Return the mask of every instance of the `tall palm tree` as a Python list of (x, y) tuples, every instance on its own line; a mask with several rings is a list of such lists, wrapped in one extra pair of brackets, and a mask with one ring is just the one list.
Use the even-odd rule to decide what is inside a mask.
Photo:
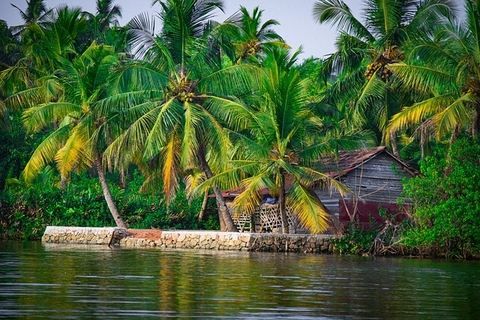
[(121, 7), (113, 4), (114, 0), (97, 0), (96, 9), (96, 14), (95, 19), (98, 24), (99, 29), (101, 32), (112, 26), (117, 26), (119, 22), (118, 23), (118, 18), (122, 18)]
[(96, 40), (95, 41), (111, 45), (117, 43), (117, 45), (120, 39), (122, 43), (126, 42), (124, 38), (126, 32), (123, 27), (119, 27), (119, 23), (118, 19), (122, 17), (121, 7), (117, 5), (114, 5), (114, 0), (96, 0), (96, 11), (94, 14), (89, 12), (83, 12), (84, 16), (88, 18), (89, 22), (89, 33), (86, 37), (88, 41)]
[(391, 119), (388, 130), (394, 132), (408, 128), (426, 128), (433, 133), (436, 139), (440, 140), (451, 134), (454, 139), (461, 129), (471, 129), (472, 136), (477, 137), (480, 126), (480, 0), (466, 0), (466, 21), (462, 25), (452, 22), (446, 25), (440, 25), (435, 35), (430, 38), (417, 42), (405, 62), (391, 65), (391, 69), (405, 84), (408, 88), (416, 90), (422, 94), (423, 99), (413, 105), (404, 108)]
[(241, 6), (238, 13), (227, 20), (227, 24), (230, 24), (234, 26), (230, 40), (233, 41), (235, 51), (232, 60), (238, 63), (251, 60), (255, 61), (263, 54), (265, 49), (272, 46), (277, 46), (286, 48), (287, 46), (281, 37), (273, 29), (273, 27), (279, 24), (275, 19), (270, 19), (262, 23), (263, 10), (260, 10), (259, 7), (254, 8), (251, 13), (245, 7)]
[(227, 187), (243, 187), (242, 193), (234, 199), (233, 207), (237, 210), (252, 213), (260, 204), (262, 199), (261, 192), (267, 188), (278, 200), (283, 233), (289, 233), (286, 211), (287, 205), (314, 234), (324, 231), (328, 228), (329, 214), (323, 204), (311, 191), (310, 187), (315, 183), (345, 193), (346, 189), (342, 184), (315, 169), (314, 163), (323, 152), (330, 151), (328, 138), (323, 131), (322, 120), (312, 113), (307, 104), (308, 94), (305, 80), (302, 80), (298, 71), (292, 68), (296, 57), (290, 57), (284, 50), (273, 50), (265, 60), (265, 78), (263, 82), (263, 97), (258, 103), (258, 107), (252, 110), (238, 109), (236, 114), (248, 121), (248, 129), (231, 133), (235, 138), (237, 151), (231, 167), (200, 185), (199, 189), (220, 183)]
[(25, 108), (36, 102), (40, 103), (55, 100), (54, 94), (55, 84), (51, 76), (57, 70), (59, 58), (68, 58), (80, 49), (75, 39), (86, 30), (86, 20), (82, 17), (80, 9), (71, 9), (67, 7), (61, 7), (52, 12), (49, 23), (42, 26), (33, 27), (23, 34), (17, 46), (20, 50), (16, 56), (15, 62), (0, 72), (0, 84), (6, 97), (4, 105), (8, 108)]
[[(447, 0), (397, 0), (393, 1), (379, 0), (365, 0), (365, 23), (360, 22), (352, 13), (349, 7), (342, 0), (318, 0), (314, 8), (314, 15), (320, 23), (331, 23), (337, 26), (340, 31), (337, 41), (337, 51), (328, 57), (325, 64), (325, 73), (336, 78), (334, 83), (329, 90), (329, 94), (334, 104), (345, 104), (357, 111), (357, 115), (361, 125), (365, 125), (376, 132), (378, 139), (382, 139), (389, 120), (410, 97), (410, 93), (401, 91), (398, 82), (388, 66), (403, 61), (406, 41), (429, 31), (431, 27), (442, 22), (452, 14), (452, 4)], [(396, 139), (392, 137), (391, 142), (394, 153), (398, 154)]]
[[(162, 31), (156, 36), (149, 19), (142, 15), (130, 23), (133, 42), (131, 47), (136, 49), (136, 54), (144, 57), (144, 61), (136, 61), (129, 65), (119, 75), (118, 84), (131, 86), (125, 92), (119, 94), (104, 105), (105, 115), (110, 117), (112, 125), (119, 124), (118, 132), (122, 132), (118, 138), (107, 148), (105, 156), (112, 166), (123, 167), (130, 162), (140, 158), (149, 163), (155, 170), (145, 183), (162, 180), (167, 201), (175, 194), (181, 177), (186, 172), (199, 168), (207, 178), (212, 177), (215, 169), (221, 167), (231, 146), (223, 123), (241, 121), (231, 118), (230, 109), (245, 107), (234, 96), (251, 92), (251, 72), (254, 67), (237, 65), (222, 69), (218, 52), (210, 46), (208, 35), (210, 20), (216, 9), (222, 9), (221, 1), (183, 0), (159, 1), (162, 8), (160, 15), (162, 22)], [(228, 211), (220, 189), (213, 185), (219, 211), (219, 219), (223, 230), (236, 231), (235, 227)], [(138, 84), (137, 88), (132, 88), (131, 84)]]
[[(30, 88), (16, 94), (12, 103), (29, 104), (23, 116), (24, 124), (29, 132), (37, 132), (48, 129), (52, 131), (38, 146), (27, 163), (22, 175), (27, 182), (35, 178), (46, 165), (55, 161), (62, 178), (67, 180), (72, 171), (93, 167), (97, 171), (100, 184), (108, 207), (117, 226), (124, 228), (126, 227), (114, 203), (106, 180), (101, 158), (102, 149), (108, 138), (106, 131), (104, 135), (94, 135), (96, 129), (105, 120), (97, 116), (96, 108), (98, 101), (105, 97), (108, 90), (107, 80), (111, 69), (118, 61), (112, 48), (93, 43), (82, 54), (76, 57), (71, 61), (60, 57), (58, 62), (59, 68), (55, 74), (39, 84), (47, 88)], [(31, 91), (36, 91), (48, 90), (54, 96), (42, 102), (37, 99), (31, 99)], [(41, 95), (45, 98), (49, 95)]]
[(45, 0), (26, 0), (27, 7), (25, 11), (21, 10), (17, 5), (11, 4), (11, 5), (18, 10), (24, 23), (21, 25), (12, 27), (12, 31), (16, 35), (20, 34), (30, 26), (36, 24), (41, 25), (45, 24), (48, 20), (51, 13), (52, 13), (52, 9), (47, 9), (45, 2)]

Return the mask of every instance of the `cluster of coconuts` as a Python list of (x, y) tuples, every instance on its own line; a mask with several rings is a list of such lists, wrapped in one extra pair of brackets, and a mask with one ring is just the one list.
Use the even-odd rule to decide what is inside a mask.
[(397, 46), (391, 46), (386, 49), (374, 62), (368, 65), (365, 74), (365, 78), (370, 79), (377, 71), (377, 75), (384, 81), (386, 81), (391, 77), (393, 73), (388, 67), (389, 64), (403, 60), (403, 54)]
[(260, 51), (260, 49), (261, 43), (256, 40), (249, 40), (244, 46), (244, 51), (243, 49), (244, 55), (245, 56), (252, 56), (256, 54), (256, 53)]
[(470, 77), (467, 81), (465, 87), (464, 92), (469, 92), (476, 96), (476, 97), (480, 97), (480, 80), (475, 78), (476, 77)]
[(177, 81), (172, 81), (169, 85), (167, 91), (167, 96), (171, 97), (175, 97), (182, 102), (192, 102), (195, 96), (195, 95), (192, 83), (184, 76), (183, 76)]

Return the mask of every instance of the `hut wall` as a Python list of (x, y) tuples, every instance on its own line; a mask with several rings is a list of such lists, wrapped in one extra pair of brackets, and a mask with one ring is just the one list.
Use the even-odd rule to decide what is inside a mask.
[(402, 179), (408, 175), (403, 171), (401, 166), (393, 159), (385, 153), (383, 153), (366, 162), (348, 174), (342, 177), (341, 181), (348, 186), (355, 196), (357, 198), (364, 202), (372, 202), (390, 204), (397, 204), (397, 199), (401, 197), (402, 189)]
[[(408, 175), (397, 162), (386, 153), (382, 153), (367, 161), (363, 164), (349, 173), (339, 179), (342, 182), (353, 192), (346, 196), (345, 200), (350, 203), (354, 201), (365, 204), (368, 203), (397, 204), (397, 199), (401, 197), (402, 189), (402, 179)], [(343, 202), (338, 192), (330, 192), (322, 190), (315, 190), (316, 194), (334, 216), (339, 218), (341, 209)], [(408, 199), (405, 199), (405, 203), (409, 203)], [(367, 205), (362, 207), (369, 208)]]

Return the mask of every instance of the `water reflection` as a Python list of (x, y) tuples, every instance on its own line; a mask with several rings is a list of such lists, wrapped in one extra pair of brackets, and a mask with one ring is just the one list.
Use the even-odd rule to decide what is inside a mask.
[(324, 256), (307, 255), (208, 251), (204, 252), (178, 251), (93, 249), (89, 247), (44, 247), (37, 243), (11, 243), (0, 243), (0, 318), (102, 318), (148, 318), (188, 316), (206, 318), (275, 318), (280, 316), (295, 318), (348, 318), (352, 319), (417, 318), (480, 318), (480, 264), (476, 262), (453, 263), (441, 261)]

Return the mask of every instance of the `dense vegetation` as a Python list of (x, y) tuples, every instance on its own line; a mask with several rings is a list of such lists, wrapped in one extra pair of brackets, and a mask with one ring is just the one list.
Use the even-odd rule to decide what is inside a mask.
[[(421, 169), (420, 177), (405, 182), (405, 194), (414, 201), (412, 218), (394, 233), (383, 230), (382, 239), (412, 247), (433, 247), (444, 253), (466, 256), (480, 251), (479, 169), (480, 85), (480, 0), (464, 0), (465, 19), (458, 18), (458, 9), (449, 0), (388, 1), (364, 0), (363, 20), (358, 20), (341, 0), (318, 0), (311, 12), (319, 23), (332, 23), (338, 30), (337, 51), (324, 58), (311, 58), (299, 63), (298, 54), (275, 32), (276, 20), (262, 21), (262, 10), (239, 8), (238, 13), (222, 22), (213, 20), (224, 4), (219, 0), (153, 0), (158, 16), (139, 15), (124, 26), (120, 26), (121, 9), (110, 0), (98, 0), (95, 14), (68, 7), (47, 8), (43, 0), (29, 0), (25, 11), (19, 10), (24, 23), (13, 27), (0, 20), (0, 115), (1, 119), (0, 232), (9, 237), (37, 237), (46, 224), (107, 225), (170, 228), (219, 228), (232, 231), (236, 230), (221, 190), (241, 186), (245, 189), (233, 202), (234, 210), (252, 212), (261, 199), (261, 190), (268, 188), (278, 198), (284, 233), (288, 231), (286, 207), (291, 207), (304, 225), (314, 232), (326, 231), (330, 221), (322, 203), (309, 191), (312, 184), (348, 193), (343, 185), (319, 171), (315, 163), (324, 156), (335, 155), (339, 150), (371, 145), (387, 145), (393, 153)], [(341, 245), (344, 252), (369, 252), (379, 238), (379, 233), (359, 231), (353, 223)]]

